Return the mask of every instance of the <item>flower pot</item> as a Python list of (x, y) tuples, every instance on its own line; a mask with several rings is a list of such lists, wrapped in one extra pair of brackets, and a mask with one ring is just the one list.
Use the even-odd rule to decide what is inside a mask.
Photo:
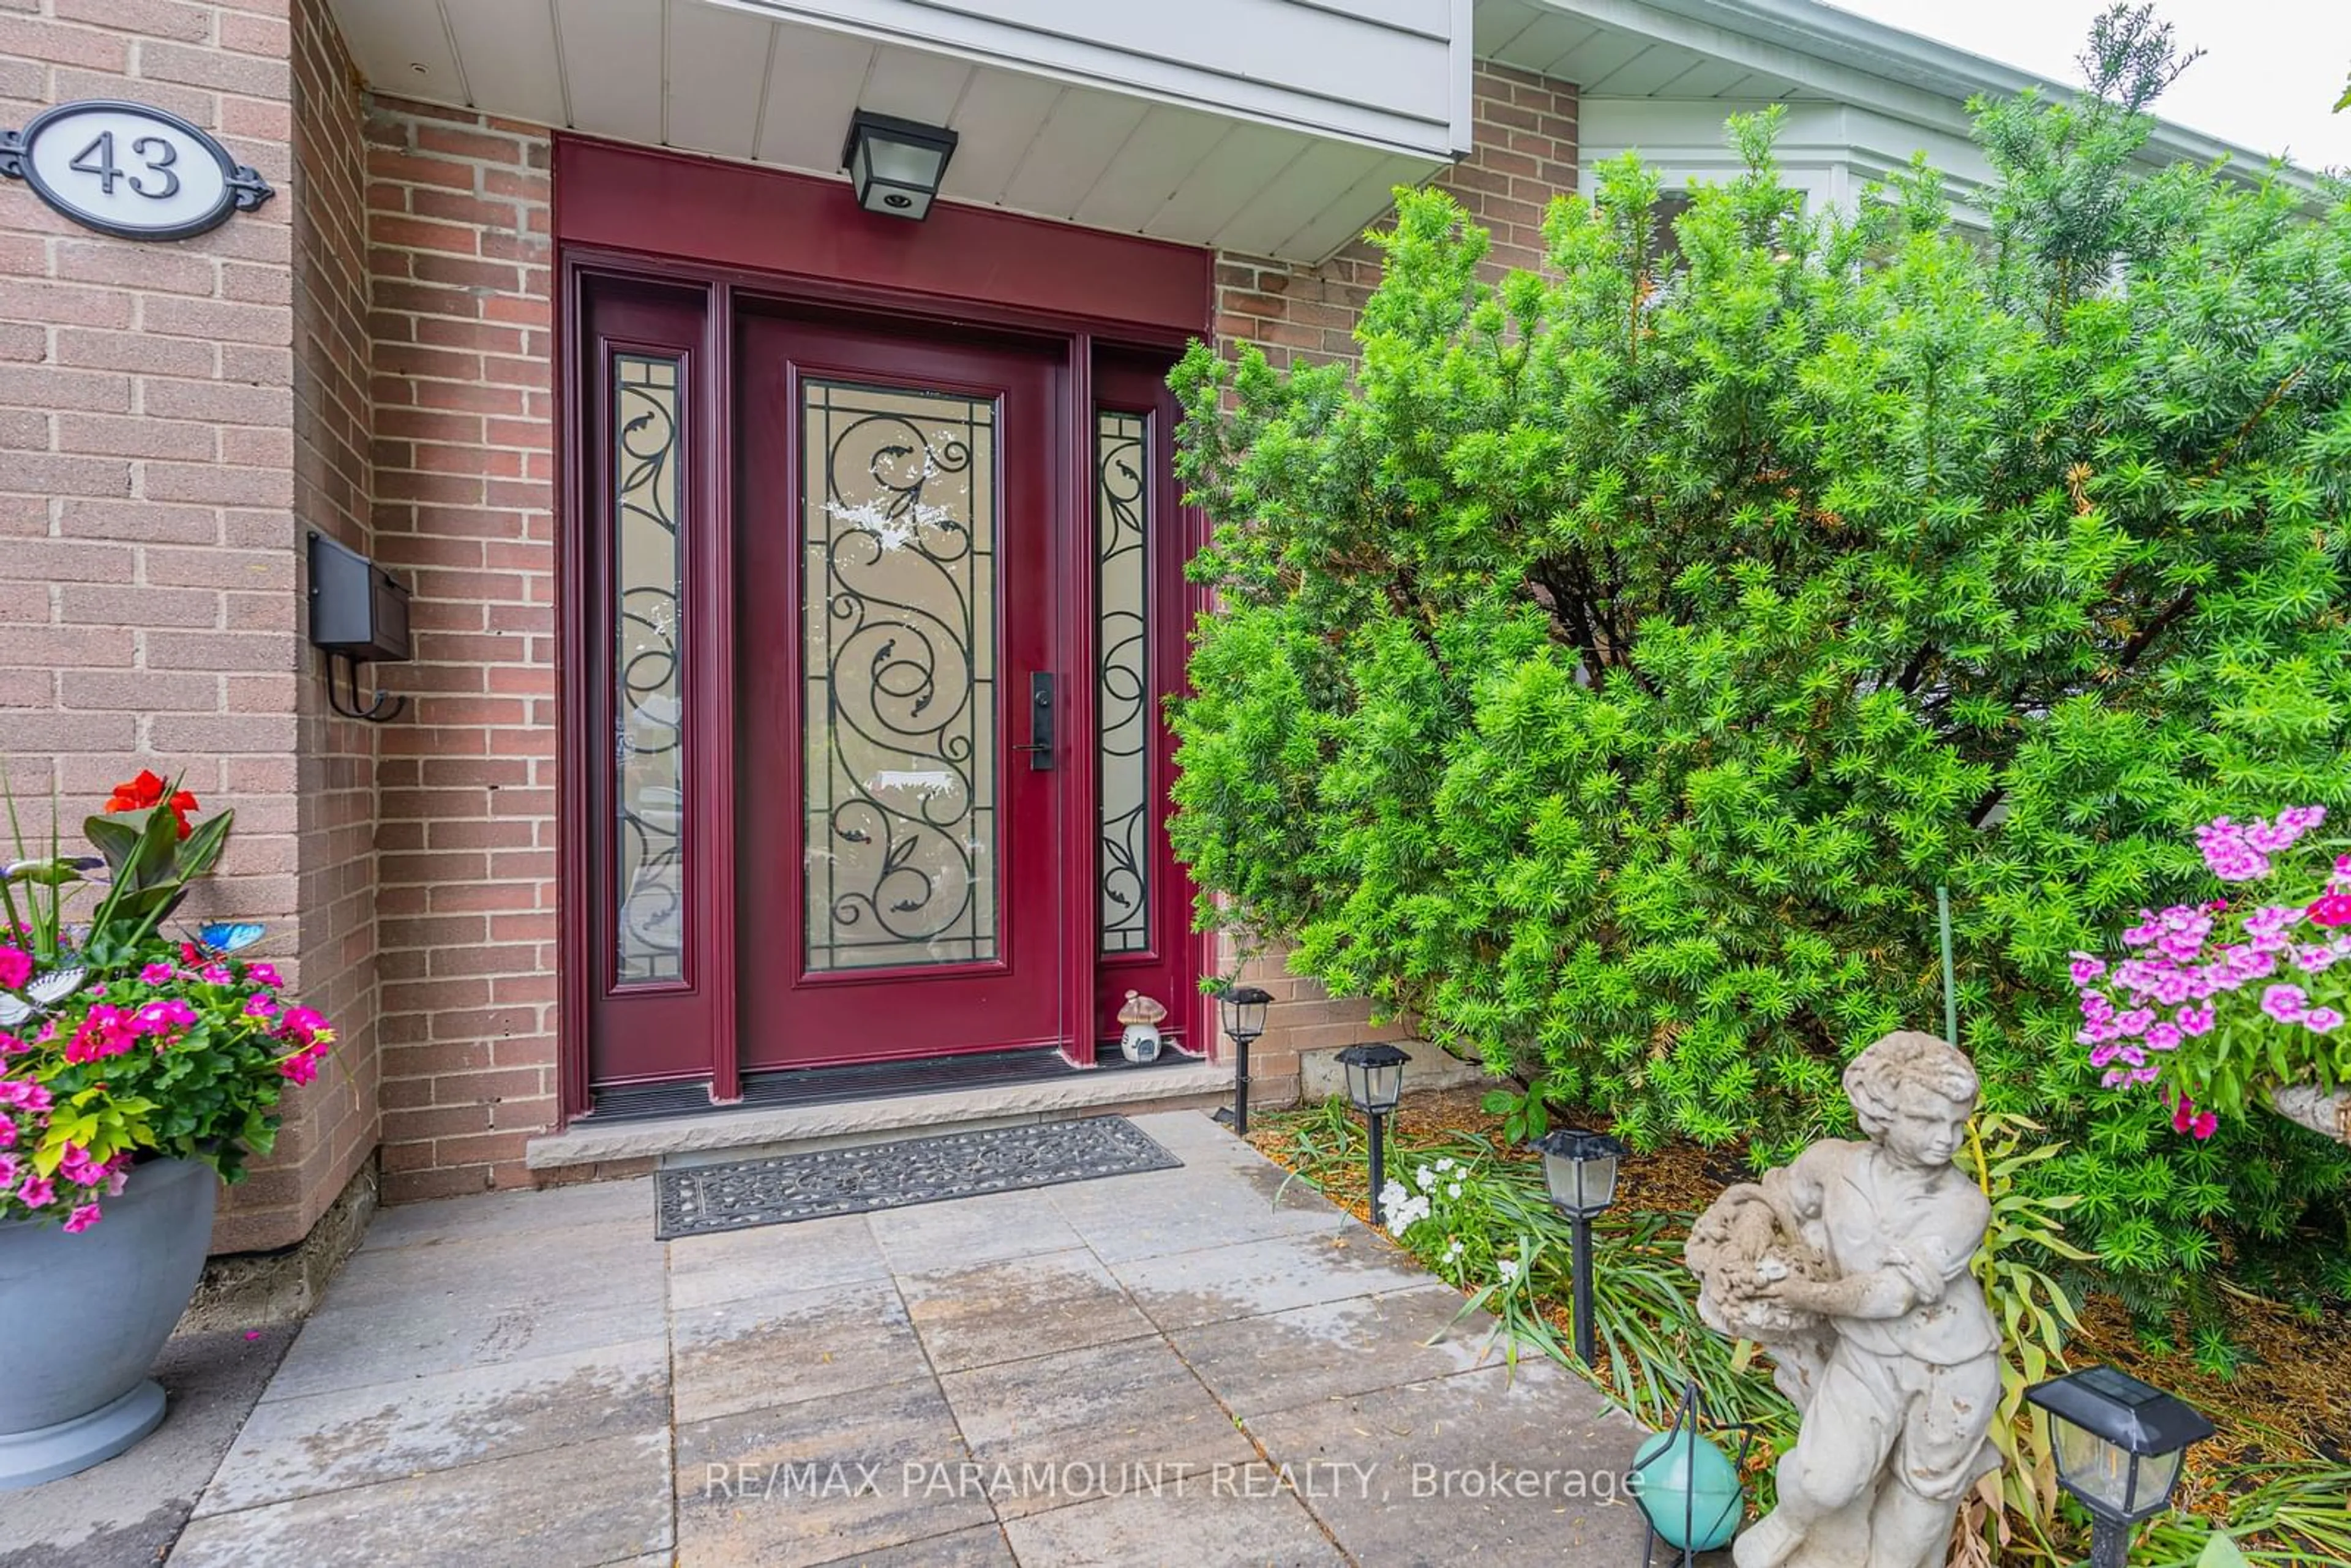
[(148, 1372), (193, 1293), (206, 1256), (218, 1184), (214, 1171), (201, 1163), (164, 1159), (135, 1166), (120, 1196), (105, 1201), (100, 1222), (79, 1235), (26, 1220), (0, 1221), (0, 1322), (6, 1324), (8, 1370), (0, 1379), (0, 1490), (24, 1487), (78, 1472), (127, 1449), (162, 1420), (166, 1397)]

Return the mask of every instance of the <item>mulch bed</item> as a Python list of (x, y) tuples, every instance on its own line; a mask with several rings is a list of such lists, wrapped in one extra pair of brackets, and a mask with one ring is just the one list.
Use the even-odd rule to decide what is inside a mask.
[[(2186, 1399), (2212, 1417), (2219, 1428), (2217, 1437), (2192, 1451), (2189, 1469), (2209, 1481), (2250, 1465), (2303, 1458), (2295, 1447), (2335, 1462), (2351, 1461), (2351, 1316), (2337, 1311), (2314, 1322), (2289, 1308), (2254, 1297), (2244, 1298), (2231, 1314), (2231, 1332), (2247, 1357), (2230, 1377), (2207, 1374), (2186, 1351), (2152, 1354), (2139, 1343), (2120, 1303), (2101, 1295), (2082, 1305), (2084, 1331), (2072, 1352), (2075, 1365), (2105, 1361)], [(1621, 1170), (1618, 1206), (1654, 1212), (1698, 1213), (1727, 1186), (1750, 1177), (1742, 1146), (1709, 1148), (1679, 1140), (1652, 1153), (1628, 1156)], [(1501, 1142), (1502, 1119), (1481, 1106), (1482, 1089), (1471, 1088), (1408, 1095), (1390, 1124), (1403, 1145), (1468, 1131)], [(1367, 1220), (1366, 1171), (1354, 1168), (1326, 1188), (1329, 1197)], [(1270, 1159), (1286, 1164), (1286, 1137), (1277, 1113), (1253, 1127), (1249, 1141)]]

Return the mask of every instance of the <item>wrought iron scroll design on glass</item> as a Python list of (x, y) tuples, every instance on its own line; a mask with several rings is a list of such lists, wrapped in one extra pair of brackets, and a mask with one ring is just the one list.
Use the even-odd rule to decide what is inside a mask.
[(992, 400), (813, 380), (803, 382), (802, 606), (806, 967), (814, 971), (967, 963), (998, 958), (996, 642), (997, 411)]
[(1149, 513), (1149, 416), (1106, 409), (1096, 411), (1096, 599), (1098, 610), (1096, 672), (1099, 737), (1099, 839), (1097, 871), (1100, 951), (1107, 956), (1147, 951), (1150, 947), (1148, 779), (1150, 719), (1147, 630)]
[(612, 358), (613, 537), (611, 542), (614, 599), (613, 687), (616, 979), (621, 986), (676, 981), (683, 977), (684, 878), (683, 842), (684, 735), (681, 654), (683, 566), (680, 527), (679, 359), (624, 352)]

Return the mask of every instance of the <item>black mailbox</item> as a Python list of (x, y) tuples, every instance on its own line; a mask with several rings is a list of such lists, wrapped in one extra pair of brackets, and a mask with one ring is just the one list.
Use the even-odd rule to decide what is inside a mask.
[[(357, 666), (369, 662), (405, 662), (412, 657), (409, 610), (412, 592), (374, 562), (315, 530), (308, 532), (309, 640), (327, 653), (329, 698), (335, 710), (348, 716), (380, 721), (395, 716), (405, 702), (379, 694), (369, 708), (360, 707)], [(335, 659), (348, 661), (350, 700), (347, 708), (336, 692)]]
[(410, 591), (369, 559), (314, 530), (309, 533), (310, 641), (317, 646), (357, 662), (407, 661), (412, 655), (409, 625)]

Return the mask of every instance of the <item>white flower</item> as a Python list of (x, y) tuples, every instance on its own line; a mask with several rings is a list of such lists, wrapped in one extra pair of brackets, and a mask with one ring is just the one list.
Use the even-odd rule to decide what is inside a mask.
[(1448, 1262), (1458, 1261), (1464, 1252), (1466, 1243), (1458, 1237), (1451, 1239), (1442, 1260)]
[(1456, 1169), (1456, 1162), (1449, 1156), (1443, 1156), (1437, 1161), (1434, 1168), (1440, 1173)]
[(1431, 1190), (1435, 1186), (1437, 1178), (1436, 1174), (1426, 1166), (1416, 1167), (1414, 1175), (1415, 1183), (1424, 1193)]
[(1520, 1265), (1516, 1260), (1506, 1258), (1497, 1260), (1497, 1269), (1500, 1282), (1506, 1285), (1515, 1282), (1519, 1276)]
[(1380, 1207), (1384, 1212), (1392, 1216), (1407, 1204), (1409, 1194), (1401, 1182), (1390, 1178), (1383, 1186), (1380, 1193)]
[(1463, 1189), (1461, 1182), (1457, 1181), (1447, 1184), (1447, 1194), (1449, 1198), (1458, 1199), (1461, 1197)]

